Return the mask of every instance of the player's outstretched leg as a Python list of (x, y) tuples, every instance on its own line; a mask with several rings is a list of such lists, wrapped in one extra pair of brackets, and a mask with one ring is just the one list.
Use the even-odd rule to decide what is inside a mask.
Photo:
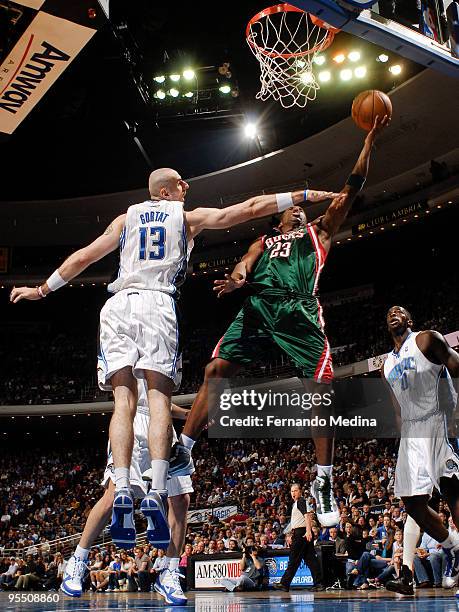
[(157, 548), (167, 549), (170, 541), (170, 531), (167, 519), (167, 491), (161, 494), (157, 491), (152, 491), (142, 500), (140, 508), (147, 521), (147, 538), (148, 542)]
[[(168, 561), (167, 567), (159, 574), (155, 582), (154, 587), (155, 591), (163, 597), (166, 603), (170, 605), (186, 605), (187, 599), (180, 584), (179, 561), (179, 556), (185, 540), (186, 526), (186, 520), (190, 499), (189, 494), (182, 494), (169, 497), (169, 521), (171, 529), (171, 541), (166, 554)], [(180, 477), (170, 479), (176, 482), (179, 487), (180, 484)], [(175, 486), (173, 481), (171, 486)]]
[(60, 588), (67, 596), (78, 597), (82, 595), (84, 579), (88, 570), (87, 563), (91, 546), (107, 524), (111, 515), (115, 487), (111, 480), (103, 496), (95, 505), (92, 509), (87, 519), (79, 544), (71, 557), (67, 563)]
[(191, 454), (194, 443), (207, 425), (209, 417), (209, 406), (211, 411), (217, 408), (218, 380), (231, 378), (240, 370), (241, 366), (220, 358), (215, 358), (206, 366), (204, 380), (197, 394), (178, 443), (172, 448), (169, 470), (169, 476), (190, 475), (194, 472), (194, 465)]
[[(328, 427), (318, 429), (312, 428), (311, 434), (315, 447), (317, 463), (317, 475), (311, 486), (311, 492), (316, 502), (316, 511), (318, 520), (322, 526), (329, 527), (337, 525), (339, 521), (339, 510), (335, 498), (333, 488), (333, 473), (334, 433), (333, 428)], [(303, 387), (308, 393), (332, 396), (332, 388), (330, 384), (326, 384), (318, 383), (313, 380), (303, 380)], [(328, 417), (331, 412), (331, 408), (319, 405), (313, 407), (312, 412), (312, 417), (324, 418), (328, 421)]]
[(130, 488), (130, 469), (134, 439), (133, 423), (137, 407), (137, 382), (132, 373), (132, 368), (126, 366), (113, 375), (111, 381), (114, 391), (115, 408), (110, 425), (110, 447), (113, 454), (113, 460), (115, 476), (115, 493), (113, 505), (112, 520), (110, 531), (114, 543), (121, 548), (128, 548), (135, 545), (136, 535), (134, 520), (134, 501), (132, 492)]
[[(429, 535), (441, 544), (443, 550), (446, 558), (446, 564), (442, 584), (443, 588), (452, 588), (458, 583), (459, 575), (459, 533), (456, 531), (449, 532), (442, 522), (438, 514), (428, 506), (429, 495), (419, 495), (410, 497), (402, 497), (407, 512), (420, 526)], [(445, 489), (440, 491), (448, 501), (453, 502), (453, 498), (449, 498), (447, 486)], [(440, 488), (444, 480), (450, 480), (442, 478)], [(454, 511), (452, 508), (453, 517), (454, 519)], [(454, 502), (451, 507), (454, 508)]]
[(415, 522), (411, 516), (408, 515), (403, 532), (403, 557), (402, 566), (399, 577), (393, 580), (389, 580), (385, 585), (387, 590), (404, 595), (414, 595), (414, 579), (412, 570), (416, 548), (420, 534), (420, 526)]

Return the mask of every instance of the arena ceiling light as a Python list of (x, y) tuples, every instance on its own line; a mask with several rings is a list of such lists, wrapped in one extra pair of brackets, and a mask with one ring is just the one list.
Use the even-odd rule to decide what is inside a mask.
[(231, 91), (231, 87), (228, 85), (223, 85), (219, 87), (219, 91), (224, 94), (229, 94)]
[(345, 70), (341, 70), (340, 75), (341, 80), (346, 81), (348, 81), (352, 79), (353, 74), (352, 70), (348, 69), (343, 69)]
[(171, 88), (169, 91), (170, 96), (175, 97), (173, 98), (178, 97), (179, 93), (179, 91), (175, 88)]
[(165, 76), (163, 75), (159, 75), (154, 77), (154, 81), (156, 81), (158, 83), (163, 83), (165, 80)]
[(353, 51), (348, 54), (348, 59), (353, 62), (355, 62), (359, 61), (361, 57), (361, 53), (358, 51)]
[(187, 98), (192, 98), (194, 94), (192, 93), (194, 92), (190, 91), (183, 94), (183, 96)]
[(402, 70), (402, 69), (401, 65), (397, 64), (390, 66), (389, 70), (393, 75), (397, 76), (401, 74)]
[(162, 100), (163, 99), (166, 97), (166, 93), (162, 90), (161, 89), (157, 91), (155, 95), (156, 95), (157, 98)]
[(329, 82), (331, 79), (331, 75), (330, 71), (321, 71), (318, 75), (319, 80), (324, 83), (327, 82)]
[(183, 72), (183, 78), (186, 80), (192, 80), (194, 77), (195, 79), (195, 72), (191, 69), (185, 69)]
[(389, 58), (389, 56), (387, 54), (383, 53), (384, 54), (380, 54), (377, 59), (379, 62), (384, 63), (388, 62)]
[(340, 53), (333, 57), (333, 59), (334, 61), (339, 64), (343, 63), (345, 60), (346, 59), (344, 54), (342, 53)]
[(253, 139), (256, 137), (257, 133), (257, 127), (255, 123), (251, 122), (248, 122), (244, 127), (244, 133), (247, 138)]
[(366, 75), (367, 74), (367, 70), (366, 66), (359, 66), (354, 70), (354, 74), (356, 78), (364, 78)]
[(172, 74), (168, 77), (174, 82), (178, 82), (180, 79), (180, 74)]

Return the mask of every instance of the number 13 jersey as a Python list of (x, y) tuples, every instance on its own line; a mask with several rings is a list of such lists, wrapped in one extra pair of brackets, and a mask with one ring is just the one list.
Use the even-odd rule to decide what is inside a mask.
[(141, 289), (160, 291), (173, 295), (184, 281), (189, 257), (193, 245), (193, 241), (187, 242), (185, 218), (182, 202), (162, 200), (158, 201), (148, 200), (128, 208), (124, 227), (120, 237), (120, 267), (117, 279), (108, 286), (108, 290), (113, 293), (126, 289)]

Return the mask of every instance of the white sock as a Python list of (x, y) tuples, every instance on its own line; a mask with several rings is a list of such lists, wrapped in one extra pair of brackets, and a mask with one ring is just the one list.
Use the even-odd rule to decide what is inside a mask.
[(177, 557), (175, 558), (170, 558), (169, 565), (169, 570), (171, 571), (175, 571), (179, 566), (179, 558)]
[(78, 544), (74, 553), (74, 556), (81, 560), (86, 561), (88, 558), (90, 550), (88, 549), (83, 548), (79, 545)]
[(190, 450), (192, 449), (195, 443), (195, 440), (182, 433), (179, 440), (182, 445), (186, 448)]
[(459, 545), (459, 534), (454, 532), (450, 532), (448, 536), (443, 542), (439, 542), (443, 548), (449, 549), (453, 548), (457, 548)]
[(130, 471), (128, 467), (114, 467), (115, 479), (115, 490), (126, 489), (130, 489), (130, 482), (129, 477)]
[(332, 473), (333, 465), (321, 465), (317, 464), (317, 476), (321, 477), (323, 476), (327, 476), (330, 478), (332, 477)]
[(157, 490), (166, 490), (167, 486), (166, 485), (167, 477), (169, 466), (169, 462), (165, 460), (152, 460), (151, 463), (152, 473), (151, 488)]
[(413, 566), (416, 547), (420, 534), (420, 528), (411, 516), (408, 515), (404, 528), (403, 537), (403, 565), (405, 565), (411, 570), (413, 570)]

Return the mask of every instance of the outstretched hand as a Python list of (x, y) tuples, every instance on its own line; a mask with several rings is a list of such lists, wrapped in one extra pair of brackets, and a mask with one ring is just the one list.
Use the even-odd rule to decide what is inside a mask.
[(23, 299), (30, 300), (38, 300), (42, 298), (38, 293), (37, 288), (25, 287), (18, 288), (14, 287), (13, 288), (10, 295), (10, 302), (15, 303)]
[(377, 114), (372, 128), (368, 134), (365, 140), (366, 144), (372, 144), (381, 131), (390, 124), (390, 119), (388, 115), (384, 115), (381, 119)]
[(242, 287), (246, 282), (244, 278), (237, 280), (233, 278), (229, 274), (225, 274), (225, 280), (215, 280), (214, 283), (213, 291), (217, 292), (217, 298), (218, 298), (225, 294), (233, 291)]
[(307, 198), (309, 202), (320, 202), (329, 199), (333, 199), (339, 196), (339, 193), (324, 191), (312, 190), (308, 190), (308, 194)]

